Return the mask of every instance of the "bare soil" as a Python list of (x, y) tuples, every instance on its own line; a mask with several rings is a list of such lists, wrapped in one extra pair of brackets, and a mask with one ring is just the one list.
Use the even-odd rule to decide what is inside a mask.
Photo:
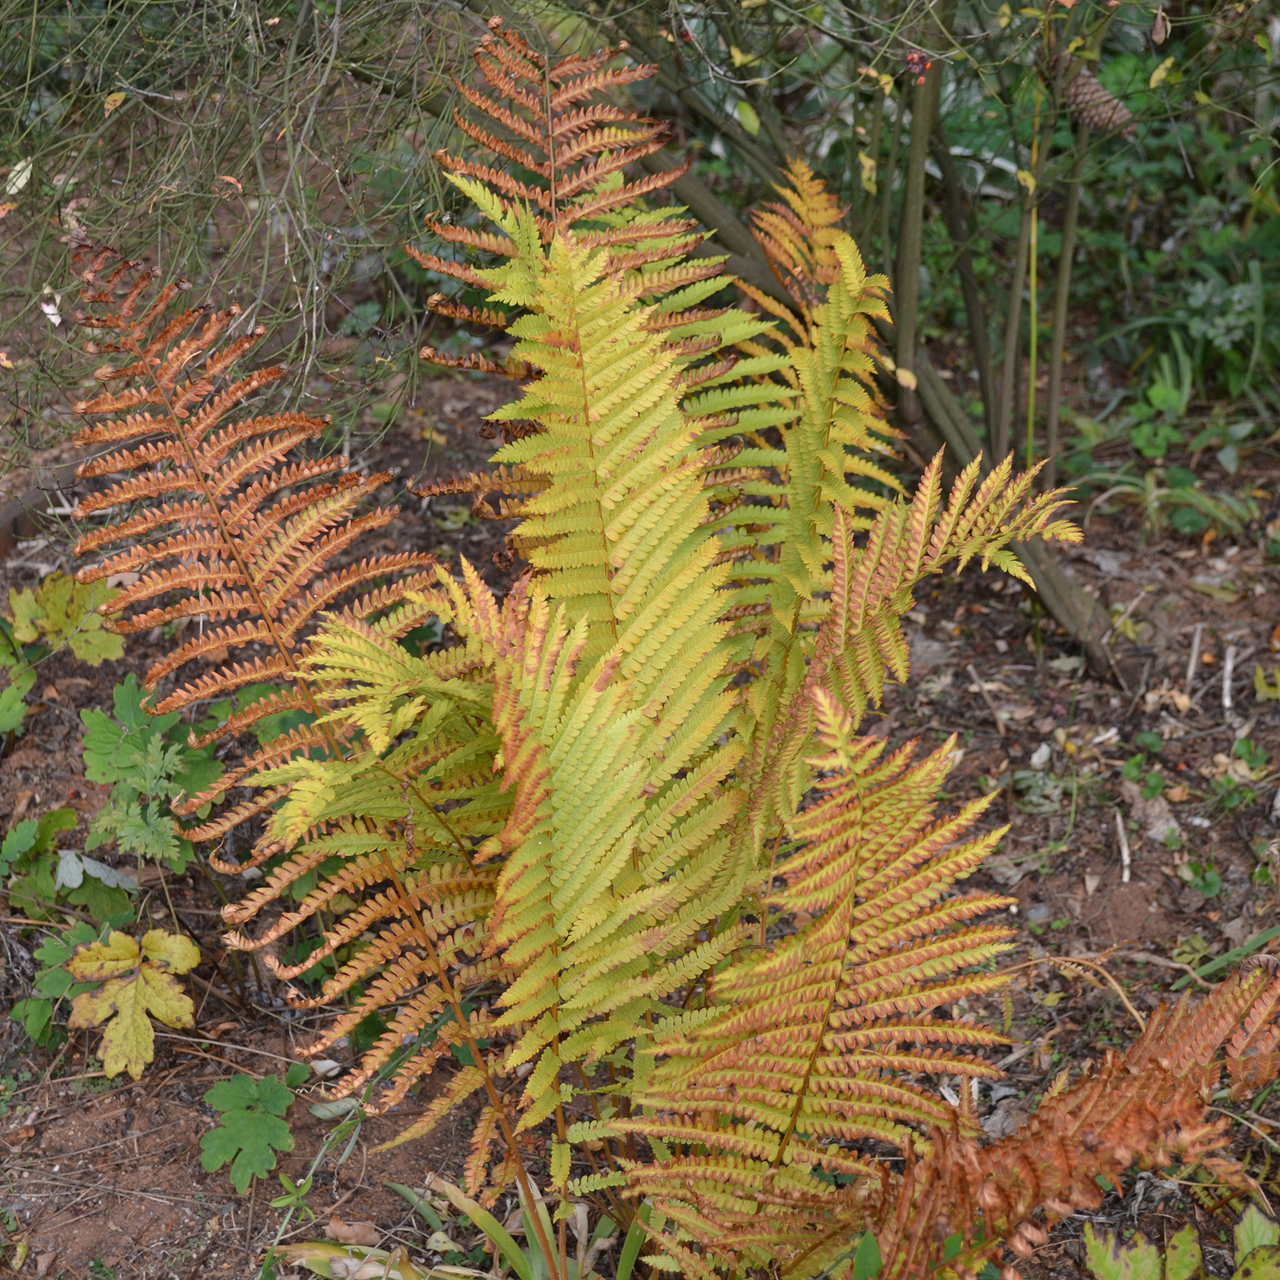
[[(1054, 954), (1104, 958), (1137, 1012), (1151, 1009), (1191, 970), (1276, 923), (1277, 893), (1264, 869), (1280, 829), (1273, 807), (1280, 767), (1280, 705), (1254, 697), (1254, 663), (1270, 670), (1280, 607), (1280, 567), (1266, 561), (1260, 538), (1169, 539), (1143, 547), (1134, 511), (1094, 516), (1085, 546), (1062, 558), (1069, 572), (1106, 607), (1126, 609), (1116, 638), (1126, 684), (1078, 669), (1078, 651), (1016, 583), (974, 571), (924, 588), (909, 622), (914, 666), (907, 685), (891, 687), (867, 729), (930, 748), (954, 734), (963, 755), (948, 785), (948, 804), (997, 791), (983, 822), (1010, 830), (977, 878), (1017, 899), (1008, 917), (1019, 930), (1013, 998), (954, 1009), (1008, 1031), (1007, 1080), (980, 1100), (989, 1133), (1009, 1133), (1059, 1072), (1133, 1039), (1135, 1019), (1113, 991), (1068, 976), (1043, 961)], [(146, 885), (141, 910), (158, 924), (178, 925), (199, 942), (204, 958), (190, 986), (199, 1011), (194, 1033), (159, 1032), (156, 1061), (137, 1084), (104, 1081), (89, 1033), (79, 1033), (55, 1057), (33, 1049), (12, 1020), (0, 1020), (0, 1072), (18, 1086), (0, 1123), (0, 1205), (14, 1213), (33, 1254), (22, 1274), (85, 1280), (252, 1276), (279, 1228), (274, 1179), (238, 1197), (222, 1173), (201, 1169), (199, 1139), (216, 1122), (202, 1095), (216, 1079), (283, 1072), (327, 1015), (293, 1012), (273, 985), (220, 942), (219, 892), (236, 899), (245, 887), (231, 878), (205, 879), (194, 866), (184, 878)], [(382, 498), (404, 497), (404, 514), (387, 532), (387, 549), (423, 549), (472, 560), (498, 590), (510, 581), (501, 552), (507, 526), (470, 519), (465, 498), (406, 496), (407, 486), (484, 467), (494, 442), (479, 435), (482, 418), (510, 393), (493, 379), (444, 377), (360, 463), (392, 474)], [(62, 804), (89, 818), (106, 796), (82, 777), (80, 710), (109, 704), (111, 687), (129, 671), (141, 673), (170, 642), (157, 635), (131, 641), (123, 661), (90, 668), (63, 651), (43, 664), (24, 735), (0, 762), (0, 828)], [(376, 1151), (438, 1092), (443, 1073), (389, 1116), (367, 1120), (350, 1152), (330, 1151), (306, 1200), (319, 1222), (293, 1221), (288, 1237), (321, 1236), (329, 1215), (375, 1222), (385, 1241), (425, 1258), (426, 1228), (384, 1181), (420, 1186), (427, 1171), (459, 1177), (471, 1120), (463, 1111), (426, 1139)], [(1230, 1208), (1194, 1206), (1182, 1187), (1147, 1178), (1141, 1194), (1110, 1198), (1097, 1217), (1163, 1239), (1191, 1215), (1201, 1228), (1210, 1272), (1229, 1275)], [(0, 1012), (28, 993), (42, 928), (16, 916), (0, 897)], [(333, 1124), (309, 1113), (324, 1087), (316, 1080), (289, 1112), (296, 1143), (278, 1167), (295, 1180), (306, 1172)], [(0, 594), (69, 564), (57, 535), (21, 542), (0, 566)], [(1056, 1230), (1026, 1271), (1043, 1277), (1080, 1274), (1080, 1216)], [(1120, 773), (1144, 731), (1160, 733), (1164, 746), (1145, 763), (1163, 773), (1163, 797), (1146, 797)], [(1236, 1142), (1265, 1183), (1274, 1104), (1265, 1103)], [(1268, 506), (1280, 467), (1256, 454), (1251, 475), (1235, 478)], [(1250, 777), (1232, 751), (1239, 738), (1267, 756)], [(1230, 706), (1223, 706), (1224, 666), (1234, 646)], [(1131, 854), (1125, 879), (1117, 814)], [(1174, 822), (1179, 840), (1161, 838)]]

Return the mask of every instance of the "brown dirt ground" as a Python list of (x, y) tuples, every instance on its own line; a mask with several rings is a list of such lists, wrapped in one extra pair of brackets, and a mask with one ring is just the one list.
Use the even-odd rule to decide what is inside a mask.
[[(1257, 871), (1280, 828), (1271, 813), (1280, 762), (1280, 708), (1252, 695), (1253, 663), (1272, 664), (1272, 632), (1280, 618), (1280, 567), (1267, 563), (1256, 539), (1169, 539), (1141, 547), (1136, 514), (1120, 510), (1093, 517), (1086, 546), (1063, 559), (1070, 573), (1106, 605), (1131, 605), (1127, 688), (1070, 667), (1076, 651), (1015, 583), (973, 571), (925, 588), (911, 620), (913, 671), (907, 686), (892, 687), (868, 726), (892, 739), (931, 746), (956, 733), (963, 755), (948, 787), (952, 805), (994, 788), (1001, 791), (984, 820), (1011, 830), (979, 878), (1017, 898), (1019, 976), (1008, 1006), (997, 1000), (954, 1010), (1005, 1027), (1014, 1043), (1005, 1059), (1008, 1081), (980, 1103), (993, 1134), (1015, 1126), (1058, 1072), (1131, 1039), (1136, 1027), (1117, 997), (1038, 962), (1051, 955), (1110, 955), (1109, 963), (1138, 1009), (1152, 1008), (1186, 970), (1173, 956), (1218, 955), (1276, 921), (1277, 894)], [(88, 1034), (77, 1036), (54, 1058), (30, 1048), (12, 1020), (0, 1021), (0, 1075), (13, 1075), (18, 1090), (0, 1124), (0, 1205), (15, 1213), (32, 1250), (31, 1274), (92, 1280), (251, 1276), (278, 1228), (274, 1180), (238, 1197), (222, 1172), (202, 1171), (198, 1141), (215, 1120), (201, 1095), (217, 1078), (282, 1071), (324, 1015), (299, 1016), (220, 943), (214, 887), (194, 870), (168, 886), (179, 925), (199, 941), (206, 960), (193, 975), (199, 1029), (185, 1038), (160, 1028), (156, 1061), (137, 1085), (104, 1082)], [(167, 642), (139, 636), (122, 661), (91, 669), (62, 652), (44, 664), (24, 736), (0, 763), (0, 825), (65, 803), (90, 816), (106, 795), (82, 777), (79, 710), (109, 703), (110, 688), (130, 670), (142, 671)], [(423, 1253), (423, 1226), (383, 1181), (421, 1186), (426, 1171), (458, 1176), (471, 1120), (464, 1112), (423, 1140), (376, 1152), (440, 1087), (431, 1080), (398, 1113), (366, 1121), (346, 1161), (327, 1155), (307, 1201), (321, 1221), (292, 1224), (290, 1238), (320, 1235), (329, 1212), (376, 1222), (384, 1238)], [(505, 383), (447, 376), (428, 383), (426, 399), (362, 461), (395, 474), (381, 497), (389, 501), (413, 479), (432, 480), (480, 467), (494, 446), (478, 434), (481, 417), (507, 396)], [(507, 574), (493, 563), (506, 526), (464, 522), (466, 499), (408, 497), (386, 547), (466, 554), (499, 589)], [(1141, 730), (1157, 730), (1185, 853), (1145, 835), (1153, 815), (1124, 796), (1119, 771)], [(1228, 1220), (1192, 1207), (1180, 1188), (1148, 1181), (1142, 1197), (1111, 1198), (1096, 1218), (1163, 1238), (1194, 1211), (1207, 1246), (1217, 1247)], [(15, 917), (0, 898), (0, 1010), (27, 993), (41, 931)], [(1228, 812), (1212, 804), (1212, 781), (1238, 733), (1266, 751), (1270, 765), (1255, 783), (1256, 801)], [(24, 541), (0, 567), (0, 594), (69, 563), (56, 533), (48, 541)], [(296, 1145), (278, 1167), (295, 1179), (305, 1172), (331, 1126), (308, 1113), (318, 1084), (290, 1112)], [(1079, 1217), (1055, 1231), (1027, 1271), (1038, 1276), (1080, 1275)], [(1279, 460), (1258, 454), (1236, 485), (1267, 493), (1280, 479)], [(1184, 860), (1213, 864), (1222, 888), (1208, 899), (1177, 875)], [(161, 885), (147, 885), (141, 909), (159, 923), (171, 923)], [(1270, 1103), (1238, 1141), (1265, 1152)], [(1122, 883), (1116, 813), (1124, 820), (1133, 860), (1130, 883)], [(1186, 711), (1177, 709), (1197, 625), (1202, 636)], [(1231, 711), (1222, 702), (1224, 659), (1229, 645), (1237, 648)], [(1211, 1273), (1230, 1273), (1226, 1245), (1206, 1258)], [(230, 898), (244, 891), (239, 882), (218, 878)]]

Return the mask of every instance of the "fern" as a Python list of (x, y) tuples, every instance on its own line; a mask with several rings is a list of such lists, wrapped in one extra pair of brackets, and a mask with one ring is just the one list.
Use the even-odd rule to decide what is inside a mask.
[[(765, 1267), (782, 1277), (848, 1274), (851, 1239), (873, 1230), (893, 1277), (931, 1274), (948, 1231), (963, 1238), (960, 1273), (1037, 1238), (1036, 1205), (1064, 1213), (1131, 1161), (1196, 1160), (1232, 1179), (1197, 1092), (1216, 1083), (1222, 1044), (1235, 1089), (1256, 1087), (1280, 1066), (1272, 976), (1253, 972), (1155, 1018), (1139, 1046), (1043, 1104), (1043, 1126), (979, 1149), (969, 1091), (951, 1108), (924, 1081), (997, 1074), (977, 1051), (1002, 1042), (995, 1032), (937, 1016), (938, 1006), (995, 988), (1010, 931), (980, 918), (1006, 899), (955, 890), (1002, 834), (966, 837), (987, 802), (935, 816), (952, 742), (923, 759), (857, 734), (864, 713), (909, 666), (900, 619), (924, 577), (977, 562), (1026, 579), (1012, 542), (1079, 537), (1058, 515), (1062, 493), (1034, 494), (1035, 473), (963, 471), (945, 501), (936, 459), (908, 498), (890, 465), (894, 437), (875, 389), (886, 282), (868, 275), (832, 201), (802, 164), (755, 227), (796, 307), (746, 292), (757, 313), (713, 304), (730, 283), (680, 210), (647, 207), (659, 179), (627, 180), (626, 165), (662, 145), (662, 129), (619, 106), (616, 93), (653, 69), (609, 67), (616, 51), (552, 62), (495, 20), (476, 57), (488, 89), (464, 87), (459, 129), (498, 159), (439, 157), (486, 222), (430, 225), (467, 263), (414, 250), (420, 262), (484, 293), (478, 308), (436, 296), (440, 312), (505, 328), (516, 342), (502, 370), (528, 383), (497, 415), (505, 436), (494, 474), (440, 485), (517, 524), (510, 543), (528, 569), (501, 603), (466, 562), (459, 581), (422, 556), (335, 565), (362, 532), (392, 517), (360, 509), (382, 479), (346, 475), (344, 459), (286, 460), (325, 426), (299, 413), (226, 420), (275, 373), (227, 374), (260, 333), (227, 340), (236, 312), (167, 314), (172, 289), (134, 317), (151, 277), (85, 273), (90, 323), (124, 359), (99, 375), (126, 385), (84, 406), (103, 420), (85, 438), (129, 447), (89, 467), (131, 475), (83, 505), (84, 515), (135, 504), (117, 524), (85, 536), (86, 550), (135, 539), (86, 575), (143, 574), (112, 606), (120, 629), (199, 614), (217, 623), (156, 667), (151, 683), (226, 644), (238, 657), (176, 687), (165, 708), (267, 678), (279, 688), (214, 731), (229, 735), (280, 709), (306, 710), (310, 722), (251, 754), (191, 808), (243, 786), (254, 792), (190, 833), (211, 840), (258, 815), (263, 882), (225, 912), (234, 946), (259, 949), (294, 929), (322, 930), (321, 947), (296, 966), (263, 957), (285, 979), (331, 956), (337, 971), (303, 1006), (348, 1002), (311, 1049), (319, 1053), (375, 1013), (388, 1027), (338, 1088), (385, 1112), (456, 1049), (464, 1062), (399, 1141), (423, 1134), (477, 1094), (481, 1107), (463, 1172), (468, 1192), (490, 1205), (514, 1180), (527, 1207), (545, 1170), (559, 1224), (528, 1218), (552, 1280), (569, 1280), (564, 1225), (584, 1197), (626, 1224), (646, 1197), (654, 1267), (701, 1277)], [(457, 642), (419, 658), (399, 641), (434, 616)], [(1057, 1130), (1078, 1134), (1084, 1155), (1048, 1142)]]
[[(482, 1033), (515, 1035), (501, 1064), (505, 1072), (537, 1058), (521, 1094), (522, 1130), (571, 1101), (575, 1087), (550, 1088), (562, 1066), (607, 1057), (661, 1006), (658, 1001), (727, 953), (738, 937), (732, 929), (699, 946), (696, 935), (736, 905), (742, 879), (722, 833), (742, 801), (728, 780), (742, 750), (723, 738), (735, 708), (727, 683), (716, 544), (706, 531), (708, 505), (693, 428), (679, 411), (675, 360), (644, 322), (648, 309), (627, 299), (598, 252), (556, 240), (538, 270), (540, 311), (516, 321), (517, 357), (535, 363), (544, 374), (508, 412), (544, 427), (502, 451), (547, 469), (548, 487), (528, 503), (519, 536), (540, 576), (508, 598), (500, 612), (474, 572), (430, 608), (451, 622), (489, 686), (490, 757), (511, 799), (502, 825), (489, 805), (484, 828), (468, 821), (481, 801), (456, 795), (448, 823), (470, 843), (477, 865), (505, 857), (489, 898), (472, 898), (471, 941), (490, 961), (475, 973), (510, 984), (497, 1003), (506, 1009)], [(258, 777), (258, 785), (288, 792), (272, 828), (283, 842), (372, 811), (371, 774), (385, 796), (383, 814), (418, 825), (420, 860), (428, 837), (418, 815), (397, 807), (386, 773), (416, 783), (435, 761), (414, 759), (425, 733), (386, 756), (387, 744), (412, 724), (447, 724), (446, 688), (424, 678), (428, 662), (395, 652), (394, 638), (341, 619), (330, 624), (308, 664), (319, 690), (343, 700), (330, 714), (362, 727), (368, 747), (342, 768), (301, 758)], [(367, 1057), (355, 1087), (383, 1065), (405, 1036), (419, 1033), (442, 997), (428, 988)], [(401, 965), (327, 1034), (325, 1044), (376, 1005), (387, 1005), (422, 974)], [(236, 914), (244, 919), (325, 855), (306, 846)], [(269, 939), (313, 913), (358, 872), (346, 869), (267, 933)], [(365, 978), (371, 958), (391, 963), (391, 951), (350, 961), (326, 987), (328, 997)], [(408, 1060), (383, 1105), (400, 1096), (422, 1064)], [(435, 1110), (404, 1136), (424, 1132), (440, 1118)], [(499, 214), (518, 234), (521, 213)], [(338, 930), (325, 946), (334, 948), (349, 935)]]
[[(449, 161), (452, 179), (496, 229), (482, 247), (507, 260), (466, 270), (516, 339), (510, 362), (538, 375), (495, 419), (512, 427), (484, 493), (500, 493), (500, 513), (521, 520), (510, 540), (535, 575), (498, 608), (474, 572), (413, 593), (379, 624), (335, 614), (303, 661), (329, 723), (357, 736), (342, 763), (299, 756), (262, 770), (253, 782), (279, 801), (269, 831), (291, 856), (229, 916), (240, 925), (336, 854), (346, 861), (257, 939), (241, 930), (234, 942), (256, 947), (318, 916), (339, 893), (365, 888), (365, 905), (327, 932), (322, 954), (333, 954), (379, 924), (378, 938), (341, 966), (318, 999), (362, 991), (313, 1049), (320, 1051), (374, 1010), (397, 1012), (344, 1091), (391, 1072), (377, 1107), (390, 1107), (462, 1031), (430, 1041), (449, 991), (413, 946), (397, 893), (368, 896), (386, 857), (463, 985), (485, 982), (496, 988), (473, 1032), (502, 1046), (485, 1068), (497, 1078), (532, 1066), (518, 1091), (504, 1085), (513, 1137), (554, 1119), (547, 1159), (555, 1188), (569, 1190), (570, 1140), (630, 1108), (630, 1045), (745, 938), (735, 917), (752, 902), (760, 867), (747, 848), (769, 821), (745, 824), (766, 743), (749, 711), (753, 682), (733, 684), (742, 637), (732, 615), (753, 603), (736, 567), (744, 546), (732, 530), (761, 512), (759, 484), (774, 455), (752, 455), (726, 433), (790, 422), (796, 353), (722, 354), (764, 335), (761, 322), (733, 309), (690, 318), (682, 307), (724, 285), (722, 276), (689, 281), (661, 220), (637, 209), (635, 192), (603, 212), (590, 202), (557, 204), (559, 161), (522, 150), (520, 186), (477, 164)], [(865, 289), (857, 282), (818, 308), (812, 370), (822, 388), (795, 440), (798, 478), (785, 482), (817, 511), (808, 538), (807, 621), (863, 609), (888, 638), (891, 609), (911, 607), (905, 578), (977, 549), (999, 559), (1010, 536), (1048, 526), (1053, 497), (1014, 518), (1024, 485), (998, 520), (955, 534), (958, 505), (940, 543), (926, 555), (937, 500), (935, 472), (909, 522), (884, 501), (863, 602), (824, 603), (836, 580), (822, 562), (840, 530), (851, 562), (847, 512), (831, 499), (856, 432), (884, 422), (861, 388), (870, 368)], [(482, 50), (482, 67), (515, 107), (469, 99), (530, 142), (539, 103), (553, 102), (539, 137), (556, 137), (557, 75), (500, 27)], [(792, 738), (804, 737), (803, 668), (824, 642), (810, 631), (786, 668), (773, 705)], [(429, 612), (451, 624), (461, 647), (420, 660), (404, 654), (396, 638)], [(465, 1070), (405, 1137), (423, 1134), (488, 1078)], [(616, 1160), (631, 1142), (600, 1130), (605, 1170), (572, 1185), (598, 1191), (621, 1179)], [(474, 1187), (491, 1153), (492, 1126), (477, 1129), (467, 1176)], [(657, 226), (639, 259), (618, 252), (621, 232)], [(848, 279), (860, 270), (851, 243), (831, 237)], [(805, 453), (825, 430), (824, 459), (815, 470)], [(606, 212), (619, 234), (596, 234)]]

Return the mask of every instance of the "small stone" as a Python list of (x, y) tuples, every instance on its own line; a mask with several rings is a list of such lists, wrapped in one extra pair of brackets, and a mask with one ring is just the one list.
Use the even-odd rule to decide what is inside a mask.
[(1177, 894), (1177, 904), (1180, 911), (1190, 914), (1203, 910), (1206, 901), (1205, 894), (1191, 887), (1186, 887)]

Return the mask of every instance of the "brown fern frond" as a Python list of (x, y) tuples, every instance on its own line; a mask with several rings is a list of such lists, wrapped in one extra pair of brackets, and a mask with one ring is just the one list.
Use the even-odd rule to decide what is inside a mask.
[[(454, 81), (471, 115), (460, 109), (454, 116), (459, 130), (475, 144), (521, 170), (524, 176), (441, 150), (434, 157), (448, 173), (479, 181), (489, 188), (505, 210), (528, 205), (542, 212), (538, 224), (544, 243), (579, 224), (603, 217), (622, 215), (617, 244), (653, 249), (672, 236), (670, 225), (647, 226), (632, 215), (639, 197), (669, 185), (684, 169), (610, 183), (606, 179), (666, 144), (667, 128), (611, 101), (609, 94), (656, 73), (654, 66), (609, 67), (610, 62), (627, 47), (600, 50), (590, 57), (550, 62), (497, 18), (475, 52), (478, 71), (489, 90)], [(462, 279), (476, 275), (470, 268), (432, 257), (431, 266)], [(515, 245), (493, 236), (482, 247), (502, 255), (515, 253)], [(432, 229), (459, 243), (469, 232), (432, 223)], [(676, 256), (662, 245), (661, 257)]]
[(480, 324), (499, 329), (506, 329), (510, 322), (510, 316), (487, 307), (475, 307), (454, 303), (441, 294), (436, 293), (427, 298), (427, 307), (432, 313), (463, 321), (467, 323)]
[[(1268, 973), (1237, 974), (1195, 1006), (1187, 995), (1172, 1009), (1161, 1005), (1137, 1043), (1124, 1055), (1110, 1050), (1097, 1070), (1088, 1070), (1076, 1085), (1046, 1096), (1037, 1112), (1018, 1132), (985, 1148), (943, 1130), (933, 1134), (932, 1153), (909, 1168), (893, 1199), (882, 1206), (877, 1236), (886, 1264), (884, 1276), (922, 1276), (938, 1263), (942, 1237), (959, 1233), (964, 1248), (952, 1266), (971, 1275), (988, 1259), (998, 1259), (1002, 1240), (1020, 1257), (1028, 1258), (1048, 1227), (1071, 1212), (1099, 1208), (1105, 1184), (1118, 1185), (1132, 1164), (1147, 1170), (1202, 1163), (1221, 1181), (1247, 1192), (1251, 1185), (1242, 1168), (1223, 1154), (1229, 1136), (1227, 1119), (1209, 1119), (1206, 1100), (1212, 1095), (1222, 1066), (1219, 1056), (1232, 1029), (1272, 1016), (1280, 987)], [(1223, 1032), (1216, 1040), (1205, 1032), (1213, 1027)], [(1042, 1208), (1042, 1224), (1031, 1219)]]

